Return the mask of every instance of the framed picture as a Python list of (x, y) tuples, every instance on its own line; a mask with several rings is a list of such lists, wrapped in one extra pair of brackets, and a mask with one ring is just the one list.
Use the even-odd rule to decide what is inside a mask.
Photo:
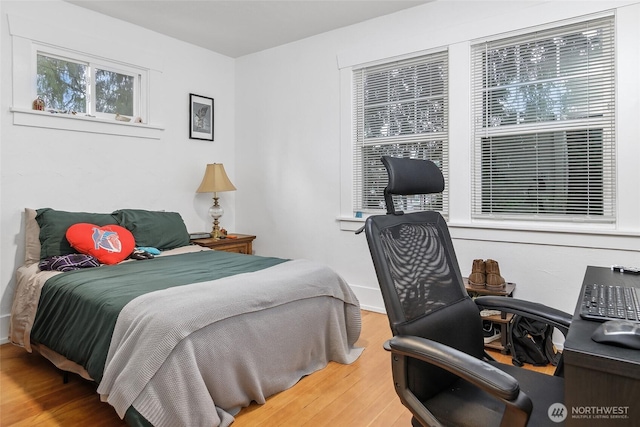
[(190, 120), (189, 138), (193, 139), (207, 140), (214, 141), (214, 99), (193, 94), (190, 94), (190, 112), (189, 116)]

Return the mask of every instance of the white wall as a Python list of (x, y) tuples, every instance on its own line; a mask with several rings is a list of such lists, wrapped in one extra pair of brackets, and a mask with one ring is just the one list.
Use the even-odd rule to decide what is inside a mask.
[[(354, 288), (364, 308), (384, 310), (364, 235), (355, 236), (351, 230), (362, 224), (350, 218), (349, 205), (341, 202), (341, 190), (349, 185), (349, 176), (342, 176), (344, 164), (350, 162), (348, 95), (341, 97), (341, 79), (350, 66), (444, 46), (450, 47), (451, 67), (450, 87), (451, 131), (450, 227), (463, 276), (469, 274), (473, 258), (498, 259), (505, 280), (517, 283), (516, 296), (544, 303), (572, 313), (586, 266), (618, 264), (640, 266), (640, 173), (636, 163), (640, 157), (640, 65), (640, 5), (635, 2), (556, 1), (540, 2), (439, 1), (241, 58), (236, 63), (237, 221), (238, 231), (257, 234), (254, 247), (259, 254), (296, 258), (308, 258), (326, 263), (342, 274)], [(481, 223), (470, 218), (470, 159), (469, 68), (468, 51), (471, 40), (607, 10), (615, 10), (618, 18), (618, 157), (619, 191), (618, 222), (615, 226), (601, 229), (570, 224), (546, 231), (544, 224)]]
[[(210, 230), (211, 224), (207, 211), (212, 202), (211, 194), (195, 194), (207, 163), (222, 162), (233, 183), (236, 177), (234, 141), (235, 137), (234, 60), (229, 58), (75, 6), (61, 1), (0, 1), (1, 78), (0, 155), (1, 174), (0, 193), (0, 338), (8, 336), (8, 320), (14, 288), (14, 271), (24, 261), (24, 234), (23, 211), (25, 207), (36, 208), (47, 207), (70, 211), (109, 212), (119, 208), (137, 208), (180, 212), (190, 231)], [(160, 139), (147, 139), (13, 125), (12, 70), (12, 38), (9, 34), (7, 13), (50, 25), (58, 25), (61, 31), (71, 28), (90, 39), (106, 40), (114, 46), (112, 54), (115, 59), (121, 55), (122, 46), (156, 52), (162, 73), (152, 85), (152, 109), (160, 114), (163, 128)], [(188, 133), (189, 93), (215, 98), (215, 141), (189, 140)], [(226, 212), (221, 222), (226, 228), (235, 229), (235, 193), (222, 193), (221, 202)], [(86, 45), (87, 52), (91, 53), (91, 45)]]

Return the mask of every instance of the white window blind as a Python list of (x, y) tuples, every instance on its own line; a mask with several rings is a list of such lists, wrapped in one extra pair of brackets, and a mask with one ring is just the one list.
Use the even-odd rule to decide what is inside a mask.
[(614, 17), (606, 17), (472, 45), (472, 77), (474, 133), (473, 213), (474, 217), (510, 217), (516, 219), (577, 220), (590, 222), (615, 221), (615, 70)]
[[(443, 51), (405, 60), (354, 70), (353, 128), (354, 148), (354, 211), (369, 213), (385, 210), (383, 191), (388, 182), (386, 170), (380, 160), (382, 156), (403, 157), (432, 160), (442, 171), (448, 183), (448, 57), (447, 51)], [(394, 196), (394, 203), (399, 210), (436, 210), (446, 215), (448, 204), (448, 189), (441, 194), (408, 196)]]

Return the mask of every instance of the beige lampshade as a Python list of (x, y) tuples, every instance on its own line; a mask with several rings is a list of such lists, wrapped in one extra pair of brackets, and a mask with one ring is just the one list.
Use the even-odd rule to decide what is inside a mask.
[(212, 164), (207, 164), (204, 176), (200, 185), (196, 192), (199, 193), (214, 192), (235, 191), (236, 187), (230, 181), (225, 171), (223, 164), (216, 163)]

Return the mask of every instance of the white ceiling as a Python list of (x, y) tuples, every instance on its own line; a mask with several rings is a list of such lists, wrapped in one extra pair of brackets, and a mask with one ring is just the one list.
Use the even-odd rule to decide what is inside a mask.
[(327, 1), (301, 0), (278, 1), (274, 0), (250, 1), (236, 0), (232, 1), (210, 0), (173, 0), (169, 1), (151, 0), (65, 0), (70, 3), (113, 17), (234, 58), (284, 44), (422, 4), (433, 0), (412, 1), (396, 0), (331, 0)]

